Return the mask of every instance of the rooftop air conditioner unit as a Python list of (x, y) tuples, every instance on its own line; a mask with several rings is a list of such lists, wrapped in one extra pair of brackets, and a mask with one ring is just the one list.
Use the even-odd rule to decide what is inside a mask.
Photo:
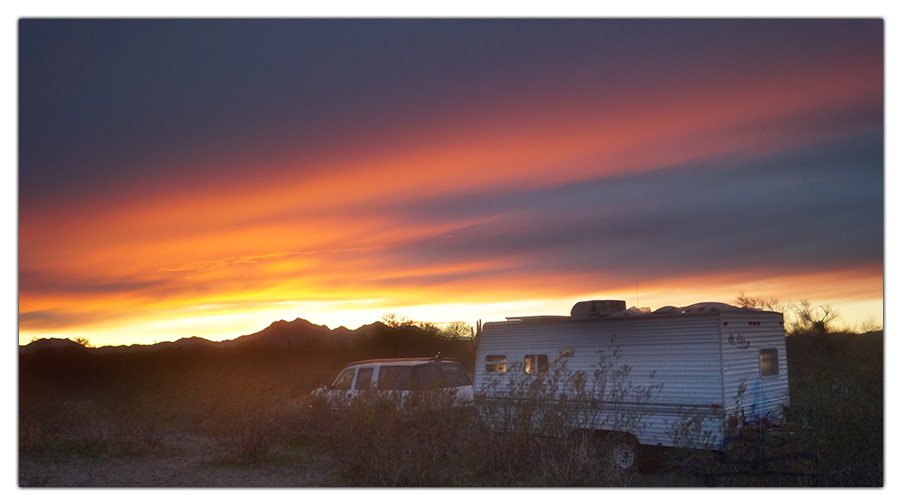
[(570, 314), (573, 319), (586, 319), (602, 317), (617, 312), (625, 311), (626, 305), (625, 300), (592, 300), (590, 301), (584, 301), (576, 303), (573, 307)]

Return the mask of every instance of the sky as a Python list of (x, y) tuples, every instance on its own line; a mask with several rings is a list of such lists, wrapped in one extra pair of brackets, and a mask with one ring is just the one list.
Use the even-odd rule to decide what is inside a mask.
[(18, 20), (18, 325), (20, 345), (39, 337), (86, 337), (95, 345), (150, 343), (195, 336), (221, 341), (257, 331), (282, 318), (357, 329), (390, 312), (429, 322), (502, 320), (506, 316), (566, 314), (578, 300), (615, 299), (650, 309), (712, 301), (733, 303), (738, 293), (834, 306), (847, 326), (884, 321), (885, 199), (884, 132), (884, 21), (865, 19), (514, 19)]

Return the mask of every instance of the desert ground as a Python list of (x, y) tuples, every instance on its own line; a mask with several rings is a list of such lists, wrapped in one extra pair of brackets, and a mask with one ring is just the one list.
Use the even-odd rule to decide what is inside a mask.
[[(639, 470), (623, 475), (566, 441), (541, 441), (513, 426), (500, 434), (476, 414), (423, 410), (413, 418), (388, 407), (357, 405), (338, 420), (309, 393), (336, 375), (345, 360), (310, 356), (307, 351), (200, 351), (98, 356), (85, 351), (57, 352), (50, 350), (20, 355), (18, 477), (19, 487), (291, 487), (406, 486), (883, 486), (883, 332), (864, 334), (836, 334), (789, 337), (791, 410), (779, 437), (785, 446), (767, 451), (772, 456), (788, 452), (802, 458), (750, 466), (722, 466), (705, 453), (684, 455), (649, 449)], [(377, 352), (354, 352), (352, 357), (385, 356)]]

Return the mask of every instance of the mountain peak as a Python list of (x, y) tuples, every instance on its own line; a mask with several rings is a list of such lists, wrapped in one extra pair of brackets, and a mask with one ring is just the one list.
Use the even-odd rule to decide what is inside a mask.
[(19, 353), (33, 353), (47, 348), (59, 351), (59, 350), (70, 349), (86, 349), (86, 347), (67, 338), (41, 338), (23, 346), (19, 346)]

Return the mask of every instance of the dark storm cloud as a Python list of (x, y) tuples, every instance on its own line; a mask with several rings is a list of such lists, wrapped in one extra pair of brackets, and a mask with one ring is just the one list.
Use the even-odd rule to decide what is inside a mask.
[(76, 326), (89, 325), (96, 322), (113, 320), (129, 316), (129, 312), (115, 309), (104, 308), (87, 312), (80, 312), (69, 310), (53, 309), (32, 311), (18, 314), (20, 328), (27, 329), (58, 328), (62, 326), (72, 327)]
[(38, 310), (19, 314), (18, 319), (20, 327), (26, 327), (39, 328), (47, 326), (55, 327), (62, 324), (67, 325), (76, 325), (88, 323), (97, 319), (95, 314), (76, 313), (71, 311), (49, 310)]
[(144, 281), (124, 279), (112, 282), (95, 279), (85, 281), (82, 277), (72, 281), (63, 276), (26, 269), (19, 269), (19, 293), (33, 293), (89, 295), (98, 295), (117, 294), (133, 292), (146, 292), (156, 290), (169, 283), (163, 280)]
[[(25, 206), (42, 197), (69, 196), (130, 188), (140, 181), (222, 173), (221, 159), (238, 157), (251, 162), (288, 148), (313, 149), (337, 136), (363, 139), (372, 127), (385, 128), (417, 116), (439, 116), (453, 111), (458, 105), (484, 105), (542, 91), (609, 93), (625, 89), (688, 85), (709, 75), (738, 68), (751, 73), (800, 55), (826, 63), (830, 58), (881, 37), (880, 25), (867, 20), (851, 21), (554, 20), (53, 20), (24, 19), (19, 22), (20, 195)], [(734, 54), (741, 54), (740, 66), (735, 65)]]
[[(482, 193), (464, 198), (434, 200), (414, 207), (403, 206), (401, 212), (431, 219), (494, 215), (495, 219), (399, 249), (397, 258), (405, 261), (434, 264), (506, 258), (519, 263), (519, 271), (629, 278), (642, 274), (679, 275), (750, 268), (798, 271), (871, 265), (883, 262), (883, 142), (881, 133), (867, 133), (829, 144), (747, 160), (722, 158), (709, 162), (673, 166), (663, 170), (631, 176), (621, 176), (554, 188), (492, 196)], [(424, 279), (444, 280), (444, 275)]]
[[(26, 199), (51, 192), (128, 184), (132, 176), (152, 178), (181, 171), (185, 156), (198, 155), (224, 158), (238, 153), (254, 159), (274, 148), (313, 146), (332, 135), (365, 134), (365, 128), (403, 118), (401, 114), (424, 107), (433, 113), (442, 111), (448, 102), (479, 92), (495, 78), (512, 80), (540, 76), (547, 66), (521, 66), (522, 60), (538, 42), (524, 37), (530, 23), (466, 23), (426, 21), (242, 20), (190, 21), (168, 20), (108, 20), (90, 21), (23, 20), (20, 24), (20, 135), (22, 196)], [(175, 163), (165, 172), (157, 172), (163, 159)]]

